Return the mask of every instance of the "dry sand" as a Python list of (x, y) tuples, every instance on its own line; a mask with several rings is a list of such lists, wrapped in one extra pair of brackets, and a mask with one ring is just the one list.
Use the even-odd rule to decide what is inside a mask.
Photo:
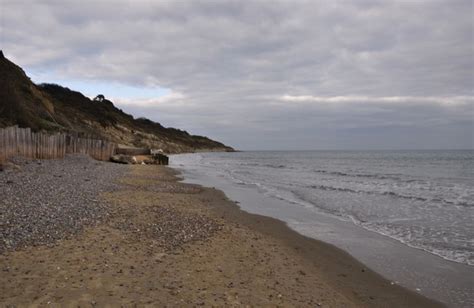
[(277, 220), (243, 212), (220, 191), (177, 182), (174, 170), (159, 166), (132, 166), (128, 176), (122, 179), (122, 189), (102, 194), (101, 201), (109, 207), (110, 214), (108, 219), (52, 246), (26, 247), (20, 250), (6, 252), (0, 255), (0, 303), (4, 306), (67, 306), (71, 307), (112, 306), (266, 306), (303, 307), (436, 307), (441, 305), (389, 282), (368, 269), (344, 252), (330, 245), (299, 235)]

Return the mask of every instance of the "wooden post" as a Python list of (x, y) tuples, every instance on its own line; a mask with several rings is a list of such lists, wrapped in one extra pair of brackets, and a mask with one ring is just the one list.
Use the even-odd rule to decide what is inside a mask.
[(10, 157), (18, 155), (33, 159), (51, 159), (64, 158), (67, 153), (79, 153), (86, 154), (98, 160), (108, 160), (115, 153), (116, 144), (95, 137), (90, 135), (84, 135), (80, 137), (78, 133), (69, 133), (71, 134), (60, 133), (50, 134), (38, 132), (32, 132), (30, 128), (19, 128), (18, 126), (0, 128), (0, 162), (4, 161)]

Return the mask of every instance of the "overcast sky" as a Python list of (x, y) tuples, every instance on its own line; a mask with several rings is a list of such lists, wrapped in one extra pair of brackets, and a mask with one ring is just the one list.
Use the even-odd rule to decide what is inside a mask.
[(161, 123), (213, 138), (240, 149), (385, 149), (474, 148), (474, 74), (473, 1), (388, 1), (355, 0), (351, 1), (219, 1), (40, 1), (0, 0), (1, 28), (1, 48), (6, 56), (24, 68), (35, 82), (56, 82), (91, 96), (102, 93), (121, 108), (137, 117), (144, 116)]

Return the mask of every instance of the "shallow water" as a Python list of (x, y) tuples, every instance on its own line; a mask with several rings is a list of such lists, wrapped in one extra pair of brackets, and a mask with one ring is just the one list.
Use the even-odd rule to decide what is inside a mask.
[(307, 152), (255, 152), (198, 154), (190, 157), (180, 156), (173, 158), (175, 164), (196, 164), (221, 171), (229, 180), (241, 185), (253, 185), (266, 195), (331, 214), (341, 219), (348, 220), (367, 229), (393, 238), (413, 247), (422, 249), (452, 261), (474, 265), (474, 229), (472, 225), (474, 214), (474, 151), (373, 151), (361, 152), (339, 151), (309, 151)]
[[(474, 238), (472, 225), (474, 209), (474, 151), (369, 151), (365, 152), (335, 151), (313, 151), (309, 152), (266, 152), (208, 153), (172, 156), (170, 165), (183, 169), (186, 179), (193, 178), (196, 183), (212, 185), (224, 190), (231, 198), (247, 204), (242, 204), (245, 210), (278, 218), (285, 221), (294, 229), (306, 235), (327, 241), (347, 250), (362, 261), (390, 278), (427, 295), (460, 307), (469, 306), (473, 301), (472, 289), (474, 268)], [(442, 261), (439, 257), (458, 263)], [(247, 198), (255, 192), (253, 200)]]

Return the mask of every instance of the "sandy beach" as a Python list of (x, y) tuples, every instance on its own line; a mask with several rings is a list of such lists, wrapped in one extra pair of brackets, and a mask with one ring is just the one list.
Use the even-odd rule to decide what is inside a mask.
[[(74, 186), (80, 200), (92, 200), (84, 212), (77, 212), (86, 202), (64, 211), (61, 205), (52, 219), (47, 214), (50, 195), (43, 193), (45, 217), (44, 222), (33, 210), (22, 212), (20, 217), (14, 212), (0, 216), (0, 234), (3, 244), (0, 256), (0, 302), (2, 306), (78, 306), (82, 307), (105, 306), (271, 306), (294, 307), (437, 307), (442, 305), (389, 282), (360, 263), (343, 251), (325, 243), (305, 237), (293, 231), (279, 220), (243, 212), (219, 190), (179, 182), (179, 174), (171, 168), (139, 165), (125, 166), (85, 159), (71, 167), (64, 161), (50, 161), (57, 172), (69, 173), (69, 168), (89, 171), (75, 176)], [(27, 174), (28, 166), (21, 166), (16, 169), (0, 173), (0, 186), (10, 203), (1, 206), (31, 207), (37, 202), (19, 194), (14, 198), (9, 186), (44, 182), (44, 177), (52, 172), (37, 173), (34, 177)], [(26, 229), (37, 219), (52, 227), (24, 233), (15, 232), (11, 222), (24, 221)], [(63, 221), (66, 214), (82, 224), (64, 225), (55, 221)], [(115, 181), (113, 186), (101, 187), (100, 181)], [(96, 214), (90, 204), (96, 204), (101, 208)], [(44, 239), (37, 234), (56, 234)], [(90, 183), (97, 184), (94, 192)], [(111, 177), (103, 176), (113, 170)]]

